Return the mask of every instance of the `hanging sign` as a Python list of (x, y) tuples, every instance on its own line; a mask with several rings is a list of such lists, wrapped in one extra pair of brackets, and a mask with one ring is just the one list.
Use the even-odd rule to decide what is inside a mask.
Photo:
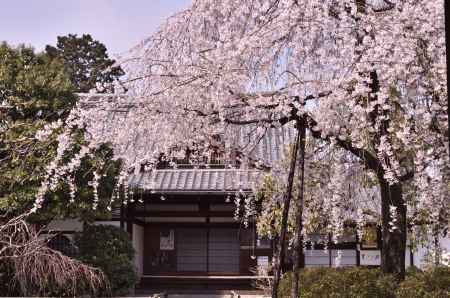
[(160, 250), (174, 250), (174, 230), (172, 229), (164, 231), (162, 231), (160, 233)]
[(268, 275), (269, 267), (269, 257), (267, 256), (257, 256), (257, 274), (261, 276), (266, 276)]

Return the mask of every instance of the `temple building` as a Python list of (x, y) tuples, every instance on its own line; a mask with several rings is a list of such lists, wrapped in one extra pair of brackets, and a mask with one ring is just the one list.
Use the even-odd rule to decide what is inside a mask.
[[(136, 253), (135, 266), (144, 286), (151, 286), (177, 283), (226, 284), (249, 284), (261, 275), (265, 276), (271, 272), (266, 270), (271, 262), (274, 250), (273, 240), (258, 236), (253, 218), (243, 221), (236, 202), (253, 193), (259, 177), (264, 173), (264, 169), (253, 167), (250, 162), (243, 168), (239, 160), (233, 155), (226, 157), (217, 154), (194, 166), (186, 160), (178, 160), (176, 168), (162, 164), (151, 171), (139, 171), (129, 176), (128, 187), (132, 192), (127, 203), (113, 210), (111, 219), (107, 221), (97, 221), (96, 224), (108, 224), (117, 226), (128, 232)], [(371, 266), (380, 266), (381, 234), (374, 225), (370, 233), (372, 237), (360, 240), (355, 232), (347, 233), (340, 238), (337, 244), (331, 241), (331, 235), (312, 234), (304, 250), (304, 267)], [(266, 133), (251, 150), (249, 156), (256, 160), (270, 164), (283, 159), (286, 144), (291, 143), (294, 138), (295, 131), (285, 127), (274, 129), (268, 129)], [(47, 230), (60, 233), (62, 237), (56, 238), (59, 245), (70, 245), (72, 234), (83, 229), (83, 224), (76, 219), (54, 220), (49, 225)], [(419, 246), (417, 251), (407, 247), (406, 265), (421, 266), (428, 248)], [(234, 137), (239, 140), (243, 138), (238, 131)], [(284, 262), (288, 268), (289, 257)], [(450, 242), (447, 238), (441, 240)]]

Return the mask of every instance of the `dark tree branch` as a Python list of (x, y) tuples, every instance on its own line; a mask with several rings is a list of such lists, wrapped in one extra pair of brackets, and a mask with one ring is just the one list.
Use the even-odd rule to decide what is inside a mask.
[(400, 178), (399, 176), (399, 181), (402, 182), (408, 181), (409, 180), (413, 178), (414, 176), (414, 171), (410, 171), (408, 172), (402, 176)]
[[(335, 141), (340, 147), (350, 152), (357, 157), (361, 159), (368, 168), (375, 171), (383, 171), (382, 167), (380, 163), (376, 157), (370, 152), (364, 149), (360, 148), (356, 148), (351, 142), (347, 140), (342, 140), (336, 137)], [(307, 115), (308, 121), (308, 125), (311, 134), (314, 138), (324, 140), (331, 143), (331, 136), (327, 136), (323, 137), (320, 131), (314, 130), (314, 127), (316, 127), (317, 123), (314, 119)]]

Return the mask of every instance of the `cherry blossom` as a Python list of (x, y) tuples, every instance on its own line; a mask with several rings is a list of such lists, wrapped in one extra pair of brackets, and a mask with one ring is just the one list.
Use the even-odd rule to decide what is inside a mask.
[[(342, 210), (340, 206), (350, 183), (362, 194), (377, 197), (381, 206), (378, 214), (383, 226), (383, 246), (405, 247), (406, 216), (413, 218), (420, 214), (424, 222), (436, 225), (448, 216), (449, 192), (449, 174), (446, 76), (443, 1), (409, 0), (405, 1), (295, 0), (195, 0), (189, 8), (169, 18), (157, 32), (120, 57), (118, 61), (127, 74), (126, 79), (118, 84), (115, 95), (84, 94), (59, 139), (58, 158), (48, 167), (48, 176), (36, 201), (35, 209), (40, 206), (43, 194), (80, 164), (80, 159), (92, 153), (96, 147), (105, 142), (111, 143), (116, 158), (122, 160), (123, 167), (118, 188), (127, 191), (127, 174), (143, 170), (153, 170), (162, 157), (173, 164), (189, 150), (191, 163), (197, 164), (219, 149), (229, 158), (237, 154), (243, 167), (257, 167), (271, 169), (275, 176), (280, 173), (280, 165), (275, 161), (253, 160), (254, 150), (261, 139), (272, 130), (290, 125), (302, 118), (307, 120), (309, 136), (326, 143), (330, 151), (344, 150), (340, 157), (330, 161), (330, 176), (322, 182), (328, 184), (315, 194), (331, 213), (331, 222), (337, 232), (342, 224)], [(84, 128), (89, 145), (81, 149), (68, 164), (63, 164), (61, 156), (71, 145), (70, 137), (72, 128)], [(376, 191), (362, 184), (351, 171), (365, 177), (373, 176)], [(364, 211), (356, 206), (351, 215), (360, 224)], [(251, 207), (247, 207), (246, 215), (252, 215)], [(405, 262), (399, 259), (397, 269)]]

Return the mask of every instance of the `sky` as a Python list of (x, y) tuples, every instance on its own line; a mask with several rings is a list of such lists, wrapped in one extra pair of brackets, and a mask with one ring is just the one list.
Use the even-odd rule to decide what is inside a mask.
[(33, 46), (37, 50), (43, 50), (47, 44), (55, 45), (57, 36), (73, 33), (79, 34), (88, 33), (98, 40), (106, 45), (109, 54), (119, 54), (131, 48), (153, 33), (166, 18), (188, 7), (192, 0), (4, 0), (0, 12), (0, 41), (5, 41), (12, 45), (24, 44)]

